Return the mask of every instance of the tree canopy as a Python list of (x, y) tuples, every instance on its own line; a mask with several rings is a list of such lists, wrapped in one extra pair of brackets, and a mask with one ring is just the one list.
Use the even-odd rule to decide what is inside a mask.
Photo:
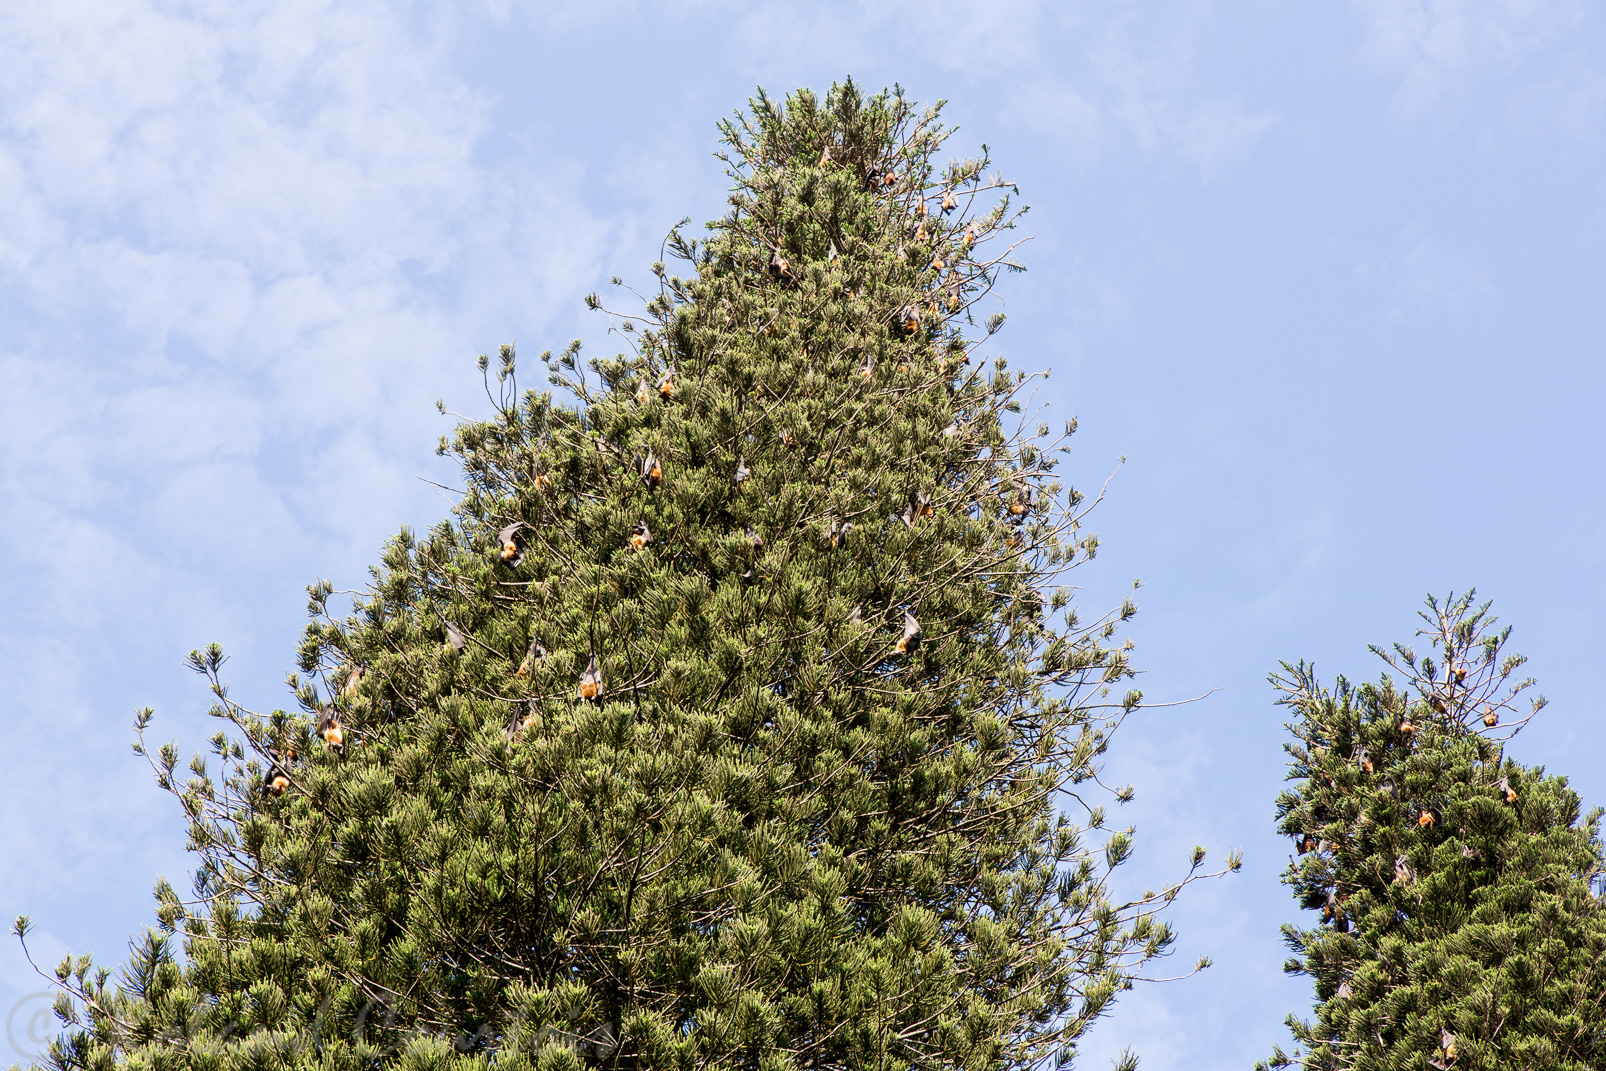
[(1513, 760), (1506, 744), (1545, 704), (1518, 702), (1533, 681), (1513, 677), (1525, 660), (1507, 650), (1509, 632), (1469, 593), (1430, 602), (1422, 615), (1431, 654), (1403, 645), (1375, 650), (1402, 679), (1385, 675), (1375, 684), (1323, 686), (1303, 661), (1272, 678), (1293, 713), (1288, 790), (1276, 800), (1280, 831), (1294, 840), (1296, 856), (1283, 876), (1304, 908), (1321, 913), (1317, 926), (1283, 928), (1293, 956), (1285, 969), (1313, 977), (1317, 1001), (1314, 1020), (1288, 1019), (1300, 1051), (1274, 1053), (1269, 1066), (1317, 1069), (1584, 1070), (1606, 1062), (1606, 913), (1592, 885), (1603, 869), (1599, 807), (1586, 813), (1565, 779)]
[(453, 517), (421, 537), (404, 529), (388, 545), (367, 589), (342, 613), (327, 582), (315, 585), (293, 685), (300, 710), (256, 713), (228, 697), (219, 647), (192, 654), (225, 725), (185, 774), (173, 744), (150, 751), (159, 783), (182, 803), (197, 864), (190, 898), (161, 882), (157, 920), (117, 976), (81, 956), (58, 968), (66, 1032), (49, 1054), (54, 1069), (519, 1068), (999, 1068), (1070, 1062), (1081, 1034), (1173, 935), (1157, 914), (1181, 885), (1116, 903), (1106, 879), (1131, 851), (1131, 831), (1109, 829), (1098, 764), (1113, 731), (1140, 700), (1116, 628), (1136, 607), (1081, 618), (1062, 577), (1098, 549), (1082, 520), (1093, 503), (1054, 474), (1065, 444), (1023, 412), (1034, 380), (977, 351), (1003, 323), (989, 296), (1010, 269), (1016, 192), (982, 157), (937, 161), (949, 131), (897, 91), (867, 97), (850, 81), (824, 95), (759, 96), (719, 129), (732, 186), (728, 212), (699, 240), (672, 230), (651, 291), (629, 312), (589, 296), (627, 348), (611, 358), (582, 358), (579, 342), (542, 356), (553, 392), (521, 388), (514, 348), (480, 359), (492, 411), (442, 441), (465, 481)]

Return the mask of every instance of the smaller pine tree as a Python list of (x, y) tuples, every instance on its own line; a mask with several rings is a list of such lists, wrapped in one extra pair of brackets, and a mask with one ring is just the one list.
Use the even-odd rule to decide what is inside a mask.
[(1284, 970), (1311, 975), (1317, 992), (1314, 1020), (1287, 1019), (1299, 1047), (1255, 1066), (1315, 1069), (1582, 1069), (1606, 1067), (1606, 914), (1591, 885), (1603, 864), (1599, 807), (1585, 815), (1566, 779), (1508, 758), (1505, 745), (1545, 704), (1541, 696), (1517, 708), (1533, 681), (1513, 678), (1525, 659), (1506, 650), (1510, 627), (1496, 631), (1487, 603), (1475, 607), (1470, 594), (1427, 603), (1422, 630), (1434, 652), (1419, 657), (1409, 645), (1371, 649), (1404, 679), (1353, 686), (1342, 677), (1328, 690), (1303, 661), (1270, 678), (1295, 713), (1289, 779), (1296, 784), (1277, 798), (1279, 830), (1293, 839), (1296, 853), (1283, 877), (1303, 907), (1321, 914), (1315, 927), (1282, 927), (1293, 956)]

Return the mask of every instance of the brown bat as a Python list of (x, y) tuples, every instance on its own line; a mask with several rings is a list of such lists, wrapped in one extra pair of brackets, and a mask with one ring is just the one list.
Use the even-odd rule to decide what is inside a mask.
[(343, 727), (334, 711), (326, 711), (320, 719), (315, 728), (316, 735), (323, 739), (326, 745), (338, 752), (343, 751), (344, 739)]
[(1402, 719), (1398, 728), (1401, 733), (1409, 737), (1415, 733), (1416, 727), (1408, 720)]
[(643, 378), (638, 387), (635, 397), (638, 404), (645, 404), (650, 400), (651, 394), (650, 386), (647, 380)]
[(906, 610), (904, 620), (904, 627), (902, 635), (896, 645), (896, 650), (902, 654), (912, 654), (919, 649), (923, 636), (923, 630), (920, 623), (913, 614)]
[(731, 486), (739, 488), (744, 483), (751, 477), (751, 471), (745, 463), (745, 458), (739, 458), (738, 463), (730, 479)]
[(675, 379), (676, 373), (675, 369), (671, 367), (658, 383), (657, 388), (660, 398), (666, 400), (670, 399), (675, 393)]
[(1418, 818), (1419, 827), (1432, 828), (1442, 823), (1442, 814), (1437, 807), (1430, 806), (1423, 809)]
[(1353, 996), (1353, 992), (1348, 980), (1341, 983), (1335, 994), (1335, 999), (1348, 999)]
[(1404, 854), (1399, 854), (1394, 861), (1395, 871), (1395, 880), (1402, 884), (1412, 884), (1416, 877), (1416, 872)]
[(957, 274), (951, 274), (946, 285), (947, 302), (950, 313), (958, 310), (963, 305), (963, 285)]
[(817, 166), (822, 168), (831, 162), (832, 158), (828, 144), (823, 149)]
[(1517, 798), (1517, 793), (1509, 783), (1506, 777), (1502, 777), (1495, 783), (1494, 787), (1501, 791), (1508, 803), (1514, 803)]
[(295, 761), (296, 755), (292, 749), (283, 755), (275, 749), (269, 749), (270, 764), (261, 787), (264, 794), (276, 796), (282, 795), (291, 785), (287, 769), (289, 763)]
[(1471, 846), (1463, 845), (1460, 851), (1461, 857), (1474, 861), (1478, 861), (1482, 859), (1482, 854), (1481, 850)]
[(881, 183), (884, 188), (889, 188), (896, 183), (896, 172), (890, 169), (881, 176)]
[(594, 701), (600, 697), (603, 684), (603, 679), (594, 652), (587, 667), (581, 674), (579, 680), (579, 695), (582, 700)]
[(927, 240), (928, 236), (924, 219), (917, 226), (914, 236), (916, 241), (923, 242)]
[(829, 262), (833, 262), (837, 259), (839, 254), (833, 240), (828, 243), (827, 258)]
[(930, 269), (939, 273), (943, 271), (946, 265), (940, 252), (934, 255), (930, 265)]
[(447, 642), (455, 652), (461, 653), (467, 643), (467, 635), (453, 622), (448, 621), (444, 623)]
[(532, 639), (529, 647), (515, 674), (517, 677), (527, 679), (532, 671), (535, 663), (547, 657), (547, 651), (538, 639)]
[(845, 545), (848, 534), (854, 526), (851, 522), (833, 520), (825, 531), (825, 540), (832, 549)]
[(1430, 698), (1430, 706), (1436, 713), (1443, 714), (1447, 712), (1448, 707), (1446, 702), (1441, 696), (1435, 695)]
[(638, 522), (633, 528), (628, 540), (630, 546), (638, 551), (653, 542), (653, 536), (645, 522)]
[(365, 672), (362, 666), (354, 665), (349, 672), (341, 692), (343, 697), (349, 699), (354, 697), (358, 694), (361, 681)]
[(861, 377), (865, 382), (869, 382), (872, 378), (874, 373), (874, 363), (873, 356), (867, 356), (864, 365), (858, 370)]
[(1487, 727), (1494, 728), (1498, 723), (1498, 716), (1495, 710), (1491, 707), (1486, 707), (1482, 719), (1483, 724)]
[(510, 717), (504, 729), (504, 735), (510, 741), (516, 743), (520, 741), (527, 719), (527, 714), (517, 702), (511, 705)]
[(957, 201), (951, 189), (945, 190), (941, 205), (941, 210), (944, 214), (948, 214), (954, 211), (957, 207)]
[(662, 467), (654, 452), (649, 449), (648, 453), (639, 463), (640, 475), (647, 488), (651, 491), (656, 490), (662, 481)]
[(917, 204), (916, 211), (917, 218), (924, 219), (928, 214), (929, 210), (927, 205), (923, 199)]
[(523, 553), (514, 538), (517, 531), (524, 526), (522, 522), (516, 522), (500, 530), (497, 537), (500, 545), (499, 559), (502, 564), (509, 568), (516, 568), (522, 563)]
[(1365, 746), (1358, 748), (1355, 756), (1355, 760), (1360, 771), (1369, 775), (1374, 772), (1374, 765)]
[(749, 526), (746, 529), (746, 534), (752, 549), (755, 553), (763, 548), (764, 542), (762, 535), (756, 531), (753, 527)]
[(789, 261), (777, 247), (773, 254), (769, 266), (770, 274), (777, 279), (790, 280), (792, 273)]
[(914, 306), (906, 305), (899, 310), (899, 321), (905, 333), (912, 335), (917, 334), (920, 328), (920, 318), (918, 309)]
[(1014, 479), (1011, 485), (1015, 495), (1009, 506), (1009, 511), (1012, 515), (1021, 516), (1029, 509), (1031, 502), (1031, 486), (1021, 479)]

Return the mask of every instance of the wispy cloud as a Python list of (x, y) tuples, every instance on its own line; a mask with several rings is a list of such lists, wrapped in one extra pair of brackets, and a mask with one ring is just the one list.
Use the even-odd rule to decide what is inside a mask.
[(1466, 91), (1474, 82), (1493, 73), (1505, 73), (1551, 44), (1584, 18), (1584, 6), (1576, 0), (1355, 0), (1366, 36), (1360, 54), (1365, 61), (1399, 82), (1394, 106), (1407, 118), (1416, 117), (1442, 101)]

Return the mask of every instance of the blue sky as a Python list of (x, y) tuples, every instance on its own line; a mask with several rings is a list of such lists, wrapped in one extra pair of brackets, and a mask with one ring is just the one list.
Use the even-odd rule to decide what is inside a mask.
[[(1110, 751), (1109, 776), (1135, 783), (1133, 887), (1179, 873), (1191, 844), (1246, 852), (1242, 874), (1192, 889), (1176, 911), (1178, 970), (1202, 953), (1216, 965), (1197, 979), (1136, 988), (1090, 1036), (1080, 1066), (1094, 1069), (1131, 1044), (1150, 1068), (1243, 1068), (1285, 1036), (1280, 1020), (1309, 1003), (1305, 985), (1282, 976), (1277, 926), (1296, 912), (1277, 879), (1288, 850), (1270, 831), (1284, 736), (1265, 676), (1282, 659), (1313, 658), (1327, 674), (1375, 675), (1365, 644), (1409, 638), (1422, 595), (1475, 585), (1508, 624), (1552, 705), (1513, 746), (1517, 757), (1569, 775), (1588, 802), (1606, 803), (1606, 736), (1594, 678), (1606, 643), (1606, 517), (1601, 414), (1606, 407), (1606, 14), (1585, 2), (1385, 0), (1330, 5), (904, 0), (816, 3), (284, 0), (257, 8), (221, 0), (0, 5), (0, 544), (8, 564), (0, 578), (0, 912), (32, 914), (42, 963), (69, 949), (113, 962), (150, 915), (154, 879), (187, 874), (180, 817), (129, 750), (133, 710), (155, 706), (157, 738), (203, 746), (207, 695), (181, 658), (212, 639), (226, 644), (233, 697), (262, 708), (280, 707), (311, 580), (358, 588), (388, 533), (442, 517), (436, 398), (469, 415), (485, 411), (472, 358), (512, 339), (528, 354), (578, 336), (603, 353), (610, 340), (580, 298), (615, 274), (641, 281), (669, 225), (721, 212), (714, 125), (761, 84), (775, 92), (851, 76), (949, 104), (958, 150), (986, 143), (1032, 207), (997, 349), (1020, 368), (1048, 368), (1050, 414), (1082, 422), (1068, 475), (1086, 489), (1128, 459), (1093, 519), (1103, 549), (1079, 575), (1087, 610), (1111, 606), (1136, 576), (1142, 611), (1129, 628), (1150, 699), (1209, 698), (1136, 715)], [(41, 986), (13, 946), (0, 949), (0, 1002), (22, 1050)]]

